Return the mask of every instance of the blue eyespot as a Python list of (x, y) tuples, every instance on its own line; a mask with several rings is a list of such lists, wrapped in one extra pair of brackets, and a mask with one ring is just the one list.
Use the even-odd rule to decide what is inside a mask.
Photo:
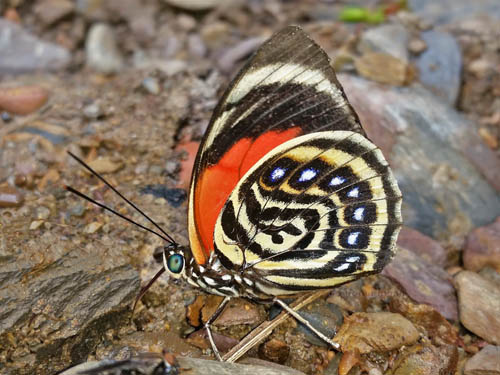
[(279, 167), (277, 167), (272, 170), (270, 175), (270, 179), (272, 182), (276, 182), (284, 177), (287, 170), (287, 169)]
[(312, 168), (308, 168), (304, 170), (301, 173), (298, 181), (301, 182), (305, 182), (309, 181), (313, 179), (317, 176), (318, 172), (316, 169)]
[(182, 255), (178, 254), (173, 254), (168, 257), (167, 261), (167, 265), (170, 272), (175, 273), (179, 273), (183, 270), (184, 264), (184, 258)]

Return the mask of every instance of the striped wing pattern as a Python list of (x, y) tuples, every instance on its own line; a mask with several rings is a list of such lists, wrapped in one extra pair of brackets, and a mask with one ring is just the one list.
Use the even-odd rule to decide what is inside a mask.
[(260, 292), (270, 295), (293, 293), (299, 291), (330, 287), (367, 274), (378, 272), (389, 262), (402, 220), (400, 212), (401, 195), (396, 182), (380, 150), (361, 134), (349, 131), (325, 131), (299, 137), (285, 143), (269, 153), (244, 176), (231, 195), (219, 217), (215, 230), (215, 251), (222, 264), (228, 269), (242, 272), (254, 280)]

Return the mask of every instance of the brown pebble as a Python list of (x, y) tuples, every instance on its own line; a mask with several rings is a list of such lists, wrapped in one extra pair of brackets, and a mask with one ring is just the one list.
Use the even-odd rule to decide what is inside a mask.
[(386, 54), (374, 52), (369, 52), (354, 60), (354, 64), (358, 73), (362, 76), (368, 79), (381, 83), (396, 85), (403, 85), (408, 84), (411, 80), (410, 67), (407, 63), (392, 56)]
[(95, 172), (100, 173), (112, 173), (120, 169), (123, 165), (122, 163), (113, 161), (109, 158), (107, 157), (103, 157), (91, 161), (88, 164)]
[(339, 363), (338, 370), (339, 375), (347, 375), (352, 368), (360, 362), (360, 353), (356, 350), (352, 350), (354, 351), (345, 351), (342, 355), (342, 357)]
[(481, 137), (483, 140), (488, 146), (489, 147), (494, 150), (498, 148), (499, 144), (499, 141), (497, 137), (488, 130), (490, 129), (483, 127), (481, 127), (478, 132)]
[(23, 202), (24, 198), (23, 194), (19, 191), (9, 186), (2, 186), (0, 189), (0, 208), (11, 207), (16, 207), (20, 206)]
[(14, 22), (20, 24), (21, 22), (20, 16), (19, 15), (15, 8), (8, 8), (4, 13), (4, 18), (12, 22)]
[(19, 87), (4, 87), (0, 88), (0, 108), (10, 113), (21, 115), (26, 115), (35, 111), (44, 105), (48, 101), (49, 92), (45, 88), (38, 86), (21, 86)]
[(276, 363), (283, 364), (288, 358), (290, 351), (289, 346), (284, 342), (280, 340), (276, 339), (272, 339), (262, 344), (259, 348), (259, 354), (262, 359), (268, 360)]
[(408, 48), (410, 52), (417, 55), (421, 53), (427, 49), (427, 44), (423, 40), (416, 38), (409, 41)]

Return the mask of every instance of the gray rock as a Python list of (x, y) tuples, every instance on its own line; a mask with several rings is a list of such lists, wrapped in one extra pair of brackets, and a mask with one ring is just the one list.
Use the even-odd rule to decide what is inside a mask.
[(500, 273), (500, 216), (495, 222), (487, 226), (477, 228), (469, 234), (463, 254), (463, 260), (465, 268), (472, 271), (478, 271), (487, 266), (493, 267), (495, 269)]
[(432, 306), (442, 315), (449, 320), (458, 321), (458, 314), (457, 299), (455, 294), (455, 290), (451, 282), (451, 277), (440, 267), (426, 261), (407, 249), (399, 248), (392, 262), (386, 266), (382, 273), (400, 284), (407, 294), (414, 300), (419, 303), (424, 303)]
[(34, 11), (37, 16), (40, 20), (45, 26), (49, 26), (66, 17), (72, 13), (75, 9), (75, 5), (72, 1), (68, 0), (39, 0), (34, 7)]
[(462, 60), (460, 47), (454, 37), (450, 34), (433, 30), (421, 33), (421, 38), (428, 47), (416, 59), (416, 66), (418, 70), (419, 81), (431, 91), (435, 94), (446, 100), (452, 107), (456, 103), (460, 88), (461, 82)]
[(36, 71), (57, 71), (65, 68), (70, 63), (71, 57), (70, 52), (66, 49), (60, 46), (39, 39), (25, 30), (18, 24), (0, 18), (0, 49), (2, 57), (0, 59), (0, 75), (7, 74), (18, 74)]
[[(192, 375), (230, 375), (234, 374), (249, 375), (259, 374), (266, 375), (303, 375), (302, 372), (283, 366), (259, 360), (258, 364), (238, 364), (208, 360), (195, 358), (177, 357), (178, 368), (185, 369)], [(59, 375), (76, 375), (84, 371), (88, 371), (96, 368), (96, 366), (122, 365), (121, 369), (129, 371), (134, 370), (138, 371), (137, 374), (152, 375), (152, 370), (155, 368), (153, 359), (148, 361), (154, 365), (150, 367), (143, 365), (144, 361), (139, 361), (135, 358), (125, 363), (111, 360), (95, 361), (84, 363), (67, 370)], [(95, 374), (105, 374), (110, 373), (102, 371)], [(159, 365), (161, 360), (156, 360)]]
[[(342, 311), (340, 309), (337, 305), (328, 303), (323, 299), (319, 299), (298, 312), (299, 314), (309, 322), (315, 328), (324, 334), (328, 337), (333, 337), (342, 323), (343, 319)], [(304, 333), (306, 340), (315, 345), (319, 346), (328, 347), (328, 345), (305, 326), (298, 322), (297, 330)]]
[(372, 52), (384, 53), (392, 56), (402, 61), (407, 62), (409, 57), (407, 46), (409, 42), (409, 33), (403, 25), (399, 24), (388, 24), (366, 30), (361, 36), (360, 40), (357, 46), (358, 49), (362, 54)]
[(421, 18), (435, 25), (443, 25), (483, 15), (487, 15), (495, 18), (500, 19), (500, 6), (498, 0), (478, 0), (474, 1), (466, 0), (442, 0), (438, 1), (432, 0), (409, 0), (408, 3), (410, 9)]
[(500, 347), (498, 346), (488, 345), (469, 359), (465, 365), (464, 370), (464, 375), (500, 375)]
[(109, 25), (102, 23), (98, 23), (91, 26), (85, 43), (86, 57), (86, 65), (100, 73), (108, 74), (117, 73), (123, 68), (124, 64), (122, 55), (116, 43), (113, 29)]
[(233, 0), (165, 0), (163, 1), (169, 5), (174, 6), (185, 10), (194, 11), (208, 10), (217, 7), (228, 4)]
[(476, 131), (476, 126), (422, 87), (415, 87), (390, 89), (354, 76), (339, 74), (338, 78), (344, 87), (347, 95), (357, 112), (370, 138), (380, 147), (390, 162), (403, 194), (403, 216), (405, 224), (433, 238), (442, 238), (450, 235), (450, 227), (462, 227), (464, 235), (472, 228), (490, 223), (497, 217), (500, 210), (500, 196), (496, 190), (500, 190), (500, 158), (482, 142)]
[(462, 271), (455, 277), (458, 293), (460, 317), (461, 323), (469, 330), (490, 343), (496, 344), (500, 344), (500, 289), (496, 284), (473, 272), (469, 271)]
[[(72, 250), (66, 250), (63, 256), (52, 262), (47, 261), (42, 268), (37, 261), (25, 260), (16, 256), (8, 256), (0, 258), (0, 337), (16, 337), (7, 344), (0, 339), (0, 351), (19, 368), (23, 367), (29, 373), (41, 372), (52, 373), (62, 370), (69, 363), (84, 359), (95, 347), (109, 328), (120, 326), (119, 322), (128, 323), (126, 318), (130, 304), (138, 291), (140, 282), (137, 272), (128, 265), (113, 265), (99, 249), (88, 250), (79, 248)], [(31, 353), (37, 357), (36, 361), (25, 353)], [(50, 249), (56, 253), (61, 250)], [(59, 241), (54, 247), (60, 247)]]

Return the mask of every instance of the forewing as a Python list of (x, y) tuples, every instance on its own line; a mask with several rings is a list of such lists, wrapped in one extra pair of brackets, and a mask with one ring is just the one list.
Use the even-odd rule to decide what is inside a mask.
[(283, 144), (270, 152), (245, 175), (230, 196), (220, 215), (215, 228), (215, 250), (224, 267), (234, 270), (245, 270), (253, 273), (261, 284), (267, 284), (284, 292), (329, 287), (371, 273), (378, 272), (390, 261), (401, 224), (401, 194), (391, 171), (380, 150), (361, 134), (349, 131), (326, 131), (298, 137)]

